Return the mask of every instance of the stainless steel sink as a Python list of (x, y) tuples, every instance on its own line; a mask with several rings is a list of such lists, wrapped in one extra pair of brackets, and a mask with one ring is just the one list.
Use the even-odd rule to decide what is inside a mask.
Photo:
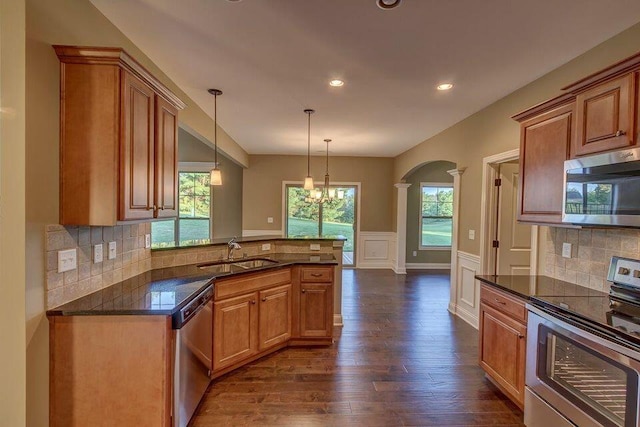
[(224, 260), (198, 265), (199, 268), (205, 270), (216, 273), (233, 272), (240, 272), (262, 267), (277, 264), (277, 262), (266, 258), (252, 258), (254, 259), (236, 260)]

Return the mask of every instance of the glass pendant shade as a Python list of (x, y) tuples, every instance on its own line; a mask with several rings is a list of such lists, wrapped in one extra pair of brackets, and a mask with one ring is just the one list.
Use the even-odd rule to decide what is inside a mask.
[(313, 178), (311, 176), (307, 176), (305, 179), (304, 184), (304, 189), (307, 190), (313, 190), (314, 188)]
[(338, 199), (344, 199), (344, 194), (345, 196), (344, 190), (338, 190)]
[(336, 191), (334, 188), (330, 188), (328, 191), (328, 193), (329, 197), (333, 199), (334, 197), (335, 199)]
[(214, 186), (218, 186), (222, 185), (222, 181), (221, 172), (217, 167), (210, 171), (210, 185)]

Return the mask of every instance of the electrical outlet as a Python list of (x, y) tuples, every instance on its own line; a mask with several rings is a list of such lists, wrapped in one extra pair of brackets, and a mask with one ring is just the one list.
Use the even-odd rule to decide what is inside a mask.
[(470, 230), (472, 229), (468, 230), (468, 236), (469, 240), (475, 240), (475, 230)]
[(417, 251), (413, 251), (412, 253), (413, 257), (416, 257), (417, 255)]
[(116, 253), (117, 246), (116, 241), (112, 241), (108, 243), (108, 259), (111, 260), (116, 258)]
[(58, 273), (69, 271), (77, 268), (77, 250), (75, 249), (68, 250), (58, 251), (57, 255), (58, 257)]
[(562, 248), (562, 257), (567, 258), (571, 258), (572, 247), (572, 243), (568, 243), (564, 242)]
[(270, 224), (274, 222), (274, 221), (273, 217), (268, 217), (267, 219), (267, 223), (271, 223)]
[(93, 259), (94, 263), (99, 263), (103, 261), (103, 244), (98, 244), (94, 245), (94, 250)]
[(265, 243), (267, 244), (262, 244), (261, 248), (263, 251), (267, 251), (271, 249), (271, 244), (269, 243)]
[(145, 248), (150, 248), (151, 246), (151, 235), (149, 234), (145, 234)]
[(311, 244), (310, 245), (310, 250), (313, 251), (320, 251), (320, 244), (318, 243), (313, 243)]

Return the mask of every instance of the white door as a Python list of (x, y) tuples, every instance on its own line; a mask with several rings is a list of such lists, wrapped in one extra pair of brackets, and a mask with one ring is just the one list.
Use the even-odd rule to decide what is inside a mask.
[(516, 220), (517, 216), (517, 192), (519, 172), (519, 166), (517, 162), (500, 163), (500, 176), (501, 184), (499, 188), (499, 194), (497, 214), (497, 238), (498, 242), (496, 270), (499, 275), (530, 275), (531, 240), (531, 226), (518, 223)]

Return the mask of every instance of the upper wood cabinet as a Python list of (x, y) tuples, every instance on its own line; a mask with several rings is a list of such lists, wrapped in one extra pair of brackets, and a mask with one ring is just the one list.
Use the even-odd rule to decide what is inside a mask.
[(562, 96), (513, 117), (521, 122), (520, 143), (520, 166), (518, 193), (518, 220), (539, 223), (561, 223), (563, 192), (562, 184), (564, 171), (563, 164), (568, 157), (573, 134), (574, 100), (572, 96)]
[(186, 105), (123, 50), (116, 48), (93, 48), (66, 46), (54, 46), (61, 63), (60, 200), (60, 223), (67, 225), (114, 225), (119, 221), (152, 219), (177, 215), (177, 145), (178, 111)]
[(623, 148), (635, 145), (637, 140), (635, 135), (636, 73), (630, 73), (624, 76), (601, 84), (578, 94), (576, 100), (576, 133), (573, 143), (571, 155), (572, 158), (579, 156)]

